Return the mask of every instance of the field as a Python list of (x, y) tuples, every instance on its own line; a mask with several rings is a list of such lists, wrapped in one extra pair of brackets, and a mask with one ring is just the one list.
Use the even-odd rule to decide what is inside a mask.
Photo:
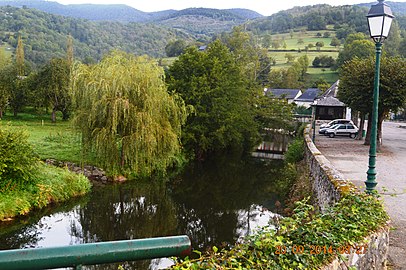
[(59, 118), (55, 124), (51, 122), (50, 115), (45, 114), (40, 114), (36, 115), (35, 113), (28, 112), (26, 113), (19, 113), (16, 119), (11, 113), (7, 113), (1, 121), (0, 119), (0, 126), (9, 125), (13, 128), (24, 129), (29, 133), (29, 141), (33, 146), (35, 151), (41, 159), (51, 158), (63, 161), (72, 161), (78, 163), (81, 161), (81, 156), (80, 137), (74, 130), (70, 122), (63, 121)]
[[(282, 46), (277, 49), (270, 47), (268, 55), (274, 59), (275, 59), (276, 65), (272, 67), (273, 69), (288, 68), (292, 64), (287, 62), (287, 54), (295, 59), (307, 54), (310, 63), (308, 73), (308, 81), (313, 81), (320, 78), (324, 78), (328, 83), (334, 83), (338, 78), (338, 73), (327, 68), (313, 68), (312, 63), (315, 57), (324, 55), (333, 57), (335, 59), (337, 58), (340, 49), (342, 45), (335, 47), (330, 45), (332, 39), (336, 34), (330, 25), (329, 30), (317, 31), (309, 31), (301, 30), (291, 33), (277, 34), (271, 35), (272, 40), (279, 40)], [(323, 42), (325, 45), (318, 50), (315, 45), (318, 42)], [(308, 50), (305, 50), (306, 45), (308, 48), (310, 43), (314, 46)], [(325, 32), (329, 32), (329, 37), (323, 37)], [(299, 42), (300, 40), (304, 43)]]

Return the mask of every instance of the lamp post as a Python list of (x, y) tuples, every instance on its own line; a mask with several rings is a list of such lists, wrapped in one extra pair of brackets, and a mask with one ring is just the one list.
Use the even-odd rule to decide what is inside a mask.
[(372, 117), (370, 119), (372, 122), (370, 138), (369, 163), (367, 174), (367, 179), (365, 182), (367, 193), (371, 194), (377, 185), (376, 178), (376, 163), (377, 135), (378, 115), (379, 93), (380, 60), (382, 49), (382, 43), (388, 36), (392, 21), (394, 17), (389, 6), (384, 3), (384, 0), (378, 0), (379, 3), (371, 7), (367, 16), (370, 35), (375, 43), (376, 51), (376, 58), (375, 73), (373, 97)]

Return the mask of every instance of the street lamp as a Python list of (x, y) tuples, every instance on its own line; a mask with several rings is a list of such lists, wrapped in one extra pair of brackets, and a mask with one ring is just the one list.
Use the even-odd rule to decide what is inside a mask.
[(374, 81), (373, 104), (372, 116), (370, 119), (372, 122), (369, 155), (369, 168), (367, 172), (367, 179), (365, 182), (367, 194), (372, 192), (377, 184), (376, 179), (376, 159), (377, 133), (378, 115), (379, 93), (380, 60), (382, 49), (382, 43), (388, 36), (392, 21), (394, 17), (389, 6), (384, 3), (384, 0), (378, 0), (379, 4), (372, 5), (367, 16), (370, 35), (375, 42), (376, 54), (375, 77)]

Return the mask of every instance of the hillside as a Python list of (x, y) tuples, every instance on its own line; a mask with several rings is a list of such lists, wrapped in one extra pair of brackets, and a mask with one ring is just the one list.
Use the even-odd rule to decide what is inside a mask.
[(241, 25), (247, 20), (242, 14), (241, 10), (236, 10), (232, 11), (202, 8), (190, 8), (175, 12), (165, 17), (154, 21), (155, 24), (163, 25), (192, 34), (196, 36), (210, 36), (224, 32), (230, 31), (235, 26)]
[(75, 57), (86, 62), (98, 61), (105, 54), (114, 49), (119, 49), (139, 55), (143, 54), (147, 54), (154, 57), (160, 57), (165, 56), (164, 48), (169, 40), (179, 38), (191, 41), (194, 39), (188, 35), (175, 30), (170, 29), (151, 24), (131, 23), (124, 24), (116, 22), (93, 22), (82, 19), (71, 18), (54, 15), (33, 9), (26, 8), (6, 7), (0, 7), (0, 15), (3, 19), (0, 22), (0, 36), (2, 40), (15, 48), (17, 41), (17, 33), (21, 33), (25, 47), (25, 58), (36, 65), (42, 65), (52, 57), (64, 57), (66, 50), (66, 41), (69, 33), (74, 37), (74, 45)]
[(303, 28), (309, 30), (322, 30), (326, 29), (327, 25), (336, 25), (339, 27), (345, 26), (357, 32), (367, 32), (367, 25), (365, 22), (365, 15), (368, 9), (366, 7), (354, 6), (332, 6), (324, 4), (322, 5), (318, 5), (301, 7), (297, 7), (276, 13), (268, 17), (260, 18), (251, 22), (248, 26), (249, 30), (259, 33), (269, 31), (273, 33), (285, 33), (295, 29)]
[[(108, 21), (131, 22), (147, 22), (158, 21), (163, 18), (167, 18), (175, 13), (179, 14), (176, 16), (183, 16), (183, 13), (189, 13), (189, 11), (183, 12), (184, 11), (167, 10), (155, 12), (144, 12), (123, 4), (77, 4), (63, 5), (53, 1), (37, 0), (0, 0), (0, 6), (8, 6), (21, 7), (25, 6), (47, 12), (52, 14), (86, 19), (96, 21)], [(229, 18), (238, 17), (240, 19), (247, 20), (257, 18), (263, 16), (256, 12), (245, 9), (231, 9), (227, 10), (205, 9), (201, 9), (199, 13), (205, 13), (204, 17), (208, 16), (210, 17), (215, 13), (221, 13), (228, 14)], [(223, 17), (227, 17), (227, 15), (220, 15)]]
[[(406, 15), (406, 2), (401, 2), (385, 1), (386, 5), (387, 3), (391, 8), (392, 12), (396, 15)], [(376, 4), (376, 2), (373, 2), (369, 3), (364, 3), (357, 5), (360, 6), (361, 6), (369, 8), (372, 6), (370, 5)]]

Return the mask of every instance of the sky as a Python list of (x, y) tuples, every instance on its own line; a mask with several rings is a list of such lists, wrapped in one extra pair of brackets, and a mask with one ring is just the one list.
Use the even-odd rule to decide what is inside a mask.
[[(125, 4), (133, 7), (139, 10), (146, 12), (158, 11), (170, 9), (180, 10), (182, 9), (194, 7), (200, 7), (221, 9), (236, 8), (244, 8), (253, 10), (263, 15), (268, 16), (282, 10), (286, 10), (295, 6), (303, 6), (319, 4), (340, 5), (349, 5), (361, 3), (375, 2), (372, 0), (49, 0), (58, 2), (62, 4), (83, 4), (87, 3), (98, 4)], [(394, 0), (397, 2), (406, 2), (406, 0)]]

